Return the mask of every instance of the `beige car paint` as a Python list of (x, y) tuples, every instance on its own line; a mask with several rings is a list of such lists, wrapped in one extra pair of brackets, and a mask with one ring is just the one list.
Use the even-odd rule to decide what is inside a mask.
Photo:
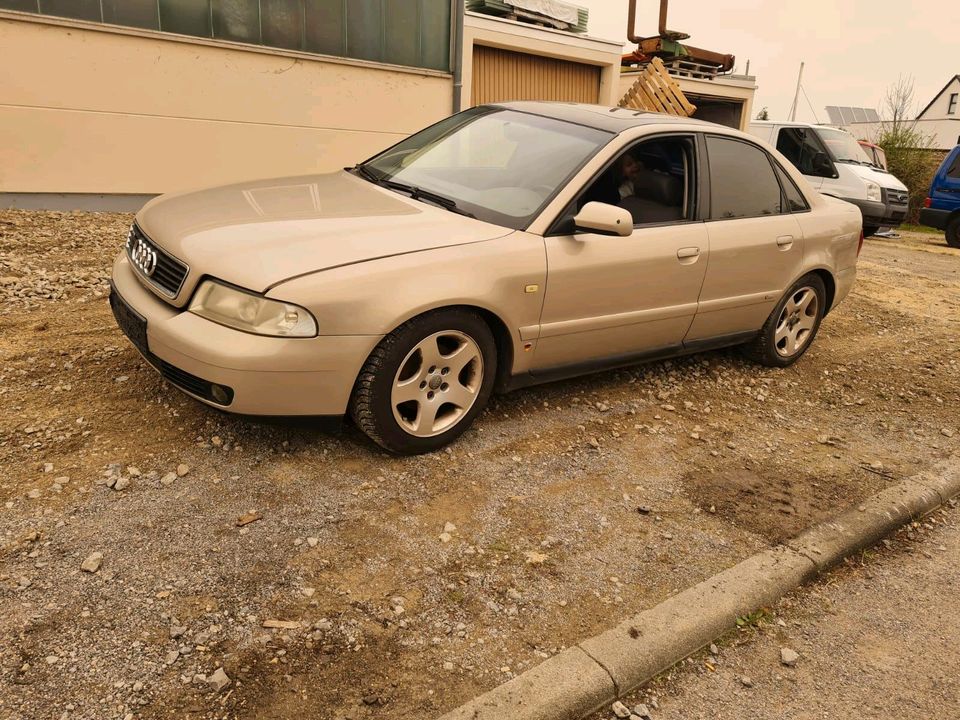
[[(614, 355), (633, 353), (679, 344), (683, 339), (697, 310), (697, 301), (706, 269), (707, 234), (703, 222), (691, 222), (674, 225), (636, 228), (628, 238), (586, 232), (546, 238), (549, 274), (534, 367), (544, 368)], [(699, 253), (682, 259), (677, 253), (686, 248), (694, 249)]]
[(142, 230), (175, 257), (189, 265), (192, 271), (173, 305), (182, 308), (192, 293), (204, 273), (259, 293), (290, 277), (369, 259), (488, 240), (513, 231), (478, 221), (464, 222), (464, 218), (372, 185), (342, 170), (333, 174), (254, 181), (190, 193), (162, 196), (148, 203), (136, 216)]
[[(586, 232), (564, 237), (543, 236), (584, 184), (624, 147), (639, 139), (669, 132), (689, 134), (696, 130), (744, 138), (743, 133), (711, 125), (694, 127), (665, 117), (663, 122), (626, 128), (577, 173), (523, 232), (492, 225), (413, 200), (345, 173), (249, 183), (156, 199), (137, 215), (144, 232), (156, 243), (191, 265), (185, 288), (171, 305), (146, 288), (121, 254), (113, 270), (118, 293), (147, 319), (151, 353), (200, 377), (234, 387), (237, 396), (230, 410), (253, 414), (344, 414), (358, 371), (381, 338), (419, 313), (456, 304), (480, 308), (499, 333), (507, 374), (523, 375), (532, 370), (655, 349), (687, 340), (757, 329), (791, 283), (810, 270), (826, 270), (837, 288), (834, 304), (844, 297), (854, 279), (860, 216), (856, 207), (821, 197), (773, 148), (750, 138), (773, 154), (808, 199), (811, 211), (787, 216), (636, 228), (627, 238)], [(202, 276), (213, 276), (309, 309), (317, 319), (320, 337), (289, 339), (260, 337), (229, 329), (181, 311)], [(524, 103), (526, 111), (566, 112), (555, 105)], [(623, 111), (588, 107), (589, 112), (629, 115)], [(789, 248), (776, 243), (784, 235), (795, 236)]]

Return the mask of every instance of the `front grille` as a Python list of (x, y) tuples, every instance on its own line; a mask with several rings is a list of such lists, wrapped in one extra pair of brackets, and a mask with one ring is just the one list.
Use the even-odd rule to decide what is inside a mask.
[(886, 197), (888, 203), (896, 205), (907, 205), (909, 201), (909, 197), (908, 192), (904, 191), (885, 189)]
[(145, 235), (135, 222), (129, 232), (126, 247), (127, 256), (139, 276), (147, 282), (157, 288), (170, 299), (176, 297), (179, 292), (188, 273), (188, 266), (175, 258), (157, 245)]

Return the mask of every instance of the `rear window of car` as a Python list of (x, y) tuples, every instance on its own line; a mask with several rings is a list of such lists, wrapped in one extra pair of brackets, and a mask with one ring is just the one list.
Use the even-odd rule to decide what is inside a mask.
[(948, 177), (955, 178), (960, 178), (960, 150), (955, 151), (952, 163), (948, 168), (946, 173)]
[(781, 188), (767, 154), (758, 147), (741, 140), (711, 135), (706, 138), (709, 161), (709, 171), (711, 195), (711, 218), (716, 220), (754, 217), (781, 214)]

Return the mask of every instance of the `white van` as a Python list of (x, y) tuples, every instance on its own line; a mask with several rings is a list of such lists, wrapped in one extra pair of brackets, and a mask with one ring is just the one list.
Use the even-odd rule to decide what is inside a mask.
[(865, 235), (872, 235), (881, 227), (896, 227), (904, 220), (908, 209), (908, 189), (895, 176), (874, 166), (857, 141), (850, 133), (831, 127), (794, 122), (754, 121), (749, 125), (749, 132), (773, 145), (805, 175), (811, 184), (823, 194), (833, 196), (856, 205), (861, 209)]

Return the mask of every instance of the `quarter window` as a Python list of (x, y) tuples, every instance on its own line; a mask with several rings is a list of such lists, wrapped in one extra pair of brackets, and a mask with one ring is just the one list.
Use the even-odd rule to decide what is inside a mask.
[(716, 220), (754, 217), (781, 214), (781, 188), (770, 162), (766, 153), (756, 146), (739, 140), (716, 136), (708, 136), (706, 140), (708, 152), (711, 195), (711, 218)]
[(784, 206), (791, 212), (800, 212), (810, 209), (804, 197), (793, 181), (782, 167), (778, 164), (774, 162), (774, 168), (783, 190), (786, 202)]

